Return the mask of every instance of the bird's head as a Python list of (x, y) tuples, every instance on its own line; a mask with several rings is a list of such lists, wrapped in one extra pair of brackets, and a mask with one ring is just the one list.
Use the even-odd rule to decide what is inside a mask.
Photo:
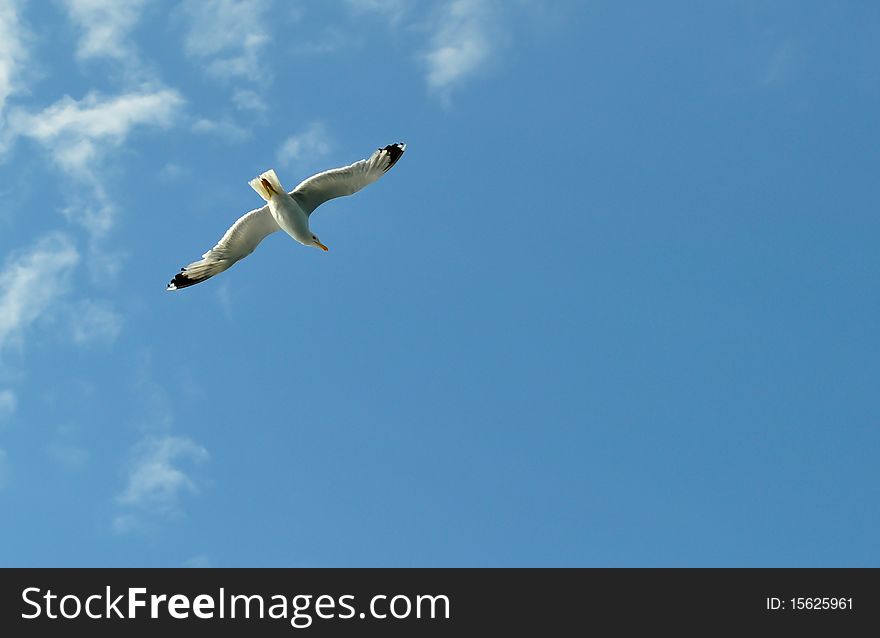
[(328, 247), (321, 242), (315, 234), (311, 234), (311, 245), (312, 245), (321, 249), (324, 251), (329, 251)]

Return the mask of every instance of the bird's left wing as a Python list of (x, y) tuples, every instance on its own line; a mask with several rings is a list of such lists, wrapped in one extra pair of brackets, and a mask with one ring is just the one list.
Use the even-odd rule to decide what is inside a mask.
[(281, 229), (266, 206), (253, 210), (239, 218), (227, 231), (215, 246), (203, 255), (202, 259), (185, 266), (167, 286), (167, 290), (176, 290), (197, 284), (229, 268), (236, 262), (250, 254), (265, 237)]
[(406, 145), (398, 142), (376, 150), (370, 157), (347, 166), (328, 170), (308, 178), (298, 185), (290, 194), (305, 212), (309, 215), (321, 204), (331, 199), (352, 194), (377, 180), (395, 164), (405, 151)]

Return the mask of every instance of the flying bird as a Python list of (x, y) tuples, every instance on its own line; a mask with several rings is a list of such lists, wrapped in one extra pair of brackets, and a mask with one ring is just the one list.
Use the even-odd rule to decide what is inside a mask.
[(176, 290), (192, 286), (224, 271), (251, 253), (265, 237), (279, 230), (284, 231), (301, 244), (318, 248), (324, 251), (329, 250), (310, 229), (310, 215), (324, 202), (342, 196), (351, 195), (377, 180), (397, 162), (405, 151), (406, 144), (396, 143), (376, 150), (370, 157), (347, 166), (328, 170), (309, 177), (288, 193), (283, 188), (274, 170), (270, 169), (248, 183), (268, 203), (261, 208), (253, 210), (240, 217), (226, 232), (216, 245), (199, 260), (184, 267), (168, 284), (167, 290)]

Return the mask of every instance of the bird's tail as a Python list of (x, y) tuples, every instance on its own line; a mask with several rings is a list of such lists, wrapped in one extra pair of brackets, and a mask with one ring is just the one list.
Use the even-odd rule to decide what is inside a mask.
[(265, 200), (269, 201), (274, 194), (280, 194), (285, 192), (274, 170), (270, 169), (257, 177), (249, 181), (250, 186)]

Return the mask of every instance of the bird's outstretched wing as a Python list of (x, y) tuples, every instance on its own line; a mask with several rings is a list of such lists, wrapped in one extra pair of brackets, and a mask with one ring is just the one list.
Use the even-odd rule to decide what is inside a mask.
[(168, 283), (167, 290), (176, 290), (197, 284), (229, 268), (235, 263), (250, 254), (264, 238), (280, 229), (267, 206), (251, 211), (239, 218), (227, 231), (215, 246), (203, 255), (202, 259), (186, 266)]
[(377, 180), (395, 164), (405, 151), (406, 145), (402, 143), (397, 143), (376, 150), (370, 157), (347, 166), (321, 172), (301, 182), (290, 194), (305, 212), (309, 215), (321, 204), (331, 199), (352, 194)]

